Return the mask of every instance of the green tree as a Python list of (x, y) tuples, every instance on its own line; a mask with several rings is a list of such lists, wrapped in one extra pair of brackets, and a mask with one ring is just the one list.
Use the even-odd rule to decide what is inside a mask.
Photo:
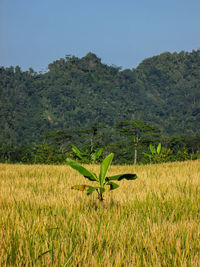
[(150, 125), (146, 122), (138, 120), (133, 120), (135, 121), (123, 121), (118, 124), (117, 127), (119, 129), (118, 134), (126, 136), (130, 139), (133, 145), (134, 153), (134, 164), (137, 164), (137, 160), (138, 148), (140, 144), (149, 142), (154, 138), (159, 136), (158, 131), (157, 129)]
[(64, 131), (60, 130), (61, 131), (51, 132), (47, 132), (44, 137), (46, 142), (50, 145), (57, 149), (61, 150), (63, 153), (67, 151), (65, 150), (68, 150), (70, 144), (69, 143), (69, 142), (72, 138), (72, 136), (68, 134)]

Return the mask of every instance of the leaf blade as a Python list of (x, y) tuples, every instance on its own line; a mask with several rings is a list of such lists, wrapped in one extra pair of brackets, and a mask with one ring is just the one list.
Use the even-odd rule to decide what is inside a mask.
[(71, 189), (78, 190), (84, 192), (82, 191), (87, 191), (87, 195), (91, 195), (94, 191), (98, 189), (98, 187), (94, 187), (89, 185), (81, 184), (83, 185), (75, 185), (71, 187)]
[(99, 181), (101, 186), (103, 186), (104, 181), (106, 176), (106, 174), (111, 163), (113, 159), (114, 155), (112, 152), (111, 154), (110, 154), (105, 158), (101, 164), (100, 170)]
[(157, 147), (157, 154), (160, 155), (161, 151), (161, 143), (159, 143)]
[(74, 145), (72, 145), (72, 150), (76, 156), (80, 159), (84, 158), (83, 157), (81, 151)]
[(149, 154), (145, 152), (142, 152), (143, 155), (148, 157), (151, 158), (152, 158), (152, 155)]
[(119, 185), (113, 182), (108, 182), (107, 185), (110, 185), (110, 191), (113, 190), (117, 189), (119, 186)]
[(90, 186), (87, 191), (87, 195), (91, 195), (94, 191), (98, 189), (98, 187), (94, 187)]
[(110, 177), (106, 177), (106, 181), (110, 181), (114, 180), (121, 181), (123, 179), (129, 180), (133, 180), (137, 179), (137, 175), (135, 174), (121, 174), (113, 176)]
[(75, 185), (70, 188), (76, 190), (81, 191), (85, 191), (89, 189), (91, 187), (88, 185), (83, 184), (81, 185)]
[(96, 174), (91, 171), (88, 170), (79, 164), (75, 161), (69, 158), (67, 158), (66, 161), (67, 164), (74, 169), (84, 176), (86, 178), (90, 180), (91, 181), (98, 181)]
[(151, 144), (150, 143), (149, 148), (153, 156), (156, 152), (156, 151), (155, 147)]
[(97, 150), (96, 155), (97, 159), (101, 156), (103, 149), (104, 148), (99, 148), (101, 149)]

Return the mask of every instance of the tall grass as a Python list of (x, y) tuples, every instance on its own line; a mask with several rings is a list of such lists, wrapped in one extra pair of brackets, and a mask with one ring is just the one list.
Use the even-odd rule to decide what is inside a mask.
[[(78, 173), (67, 166), (44, 166), (40, 165), (30, 166), (0, 164), (0, 266), (146, 266), (200, 266), (200, 161), (189, 161), (181, 163), (171, 163), (159, 165), (133, 166), (111, 166), (109, 175), (127, 172), (136, 173), (139, 178), (134, 181), (120, 181), (120, 188), (111, 192), (105, 193), (105, 201), (101, 204), (95, 195), (88, 197), (84, 193), (69, 189), (73, 184), (85, 182)], [(100, 169), (98, 165), (86, 166), (96, 172)]]

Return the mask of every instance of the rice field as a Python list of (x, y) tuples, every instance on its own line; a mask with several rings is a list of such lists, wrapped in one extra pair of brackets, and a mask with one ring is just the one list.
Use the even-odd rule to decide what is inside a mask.
[[(189, 161), (180, 163), (168, 163), (159, 165), (117, 166), (111, 166), (108, 175), (113, 175), (121, 173), (137, 173), (138, 179), (134, 181), (128, 181), (124, 180), (117, 183), (121, 186), (113, 191), (105, 193), (105, 199), (102, 204), (97, 198), (96, 191), (91, 197), (82, 192), (71, 190), (71, 186), (78, 184), (92, 184), (68, 166), (26, 165), (16, 165), (0, 164), (0, 266), (120, 266), (187, 266), (196, 267), (200, 266), (200, 161)], [(99, 172), (99, 165), (87, 165), (88, 168), (95, 172)]]

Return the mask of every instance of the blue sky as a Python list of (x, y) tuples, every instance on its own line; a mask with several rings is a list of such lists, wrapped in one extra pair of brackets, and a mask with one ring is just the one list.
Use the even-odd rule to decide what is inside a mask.
[(83, 57), (89, 52), (95, 53), (106, 64), (120, 66), (124, 69), (127, 68), (134, 68), (144, 59), (167, 51), (172, 52), (189, 51), (200, 49), (200, 0), (107, 0), (0, 0), (0, 65), (5, 67), (19, 65), (24, 71), (31, 67), (37, 71), (43, 71), (47, 70), (48, 64), (68, 54), (74, 55), (78, 57)]

